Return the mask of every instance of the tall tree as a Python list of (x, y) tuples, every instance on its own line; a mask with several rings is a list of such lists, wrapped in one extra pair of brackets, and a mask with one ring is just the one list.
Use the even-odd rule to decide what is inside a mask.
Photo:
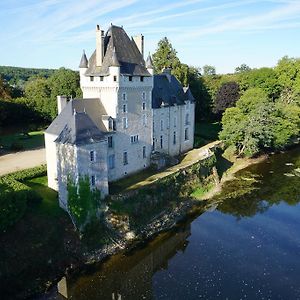
[(203, 69), (203, 75), (206, 76), (212, 76), (216, 75), (216, 68), (214, 66), (208, 65), (204, 65), (202, 69)]
[(239, 86), (237, 82), (231, 81), (232, 82), (227, 82), (223, 83), (217, 92), (214, 103), (214, 112), (219, 115), (222, 114), (225, 110), (227, 108), (234, 106), (240, 96), (240, 90)]
[(241, 64), (241, 65), (235, 68), (235, 72), (238, 73), (242, 73), (251, 71), (251, 68), (246, 64)]

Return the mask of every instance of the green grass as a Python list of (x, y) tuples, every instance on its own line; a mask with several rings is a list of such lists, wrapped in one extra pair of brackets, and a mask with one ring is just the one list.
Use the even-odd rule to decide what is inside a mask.
[(218, 122), (211, 123), (202, 121), (204, 122), (199, 122), (195, 124), (195, 137), (197, 138), (201, 138), (207, 141), (211, 141), (218, 140), (218, 133), (220, 132), (221, 128), (221, 124)]
[(205, 186), (201, 186), (199, 187), (191, 193), (191, 195), (193, 198), (200, 199), (215, 186), (214, 185), (213, 183), (209, 183), (209, 184)]
[(42, 202), (38, 204), (34, 207), (32, 209), (34, 212), (42, 215), (54, 217), (58, 217), (62, 215), (63, 211), (59, 206), (57, 192), (51, 189), (47, 186), (47, 176), (43, 176), (41, 177), (33, 178), (33, 179), (26, 181), (24, 183), (36, 192), (43, 198)]
[(44, 147), (44, 135), (43, 131), (31, 131), (33, 132), (23, 133), (17, 133), (9, 135), (6, 135), (0, 136), (0, 149), (2, 148), (5, 150), (28, 150), (37, 148), (42, 147)]
[(110, 194), (115, 194), (119, 193), (136, 184), (143, 181), (149, 177), (153, 175), (159, 173), (151, 168), (147, 168), (140, 172), (130, 175), (127, 176), (121, 179), (116, 181), (109, 184), (109, 190)]

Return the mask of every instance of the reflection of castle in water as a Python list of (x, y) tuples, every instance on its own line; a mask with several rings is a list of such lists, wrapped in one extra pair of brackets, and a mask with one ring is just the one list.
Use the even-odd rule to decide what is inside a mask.
[(69, 283), (68, 294), (70, 299), (113, 299), (118, 300), (131, 299), (153, 299), (152, 290), (152, 277), (154, 273), (161, 269), (166, 269), (168, 266), (168, 261), (179, 251), (183, 252), (188, 244), (187, 238), (190, 236), (190, 225), (188, 224), (178, 231), (164, 235), (161, 239), (155, 240), (143, 249), (137, 251), (133, 254), (129, 256), (118, 256), (114, 257), (102, 265), (100, 271), (89, 275), (84, 275), (78, 279), (74, 284)]

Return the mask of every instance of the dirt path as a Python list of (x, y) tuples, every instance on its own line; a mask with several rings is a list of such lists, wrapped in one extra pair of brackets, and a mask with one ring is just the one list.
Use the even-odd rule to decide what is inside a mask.
[(2, 156), (0, 156), (0, 176), (20, 170), (21, 170), (38, 166), (46, 163), (45, 150), (43, 147), (42, 149), (32, 150), (19, 152), (11, 154), (7, 154)]

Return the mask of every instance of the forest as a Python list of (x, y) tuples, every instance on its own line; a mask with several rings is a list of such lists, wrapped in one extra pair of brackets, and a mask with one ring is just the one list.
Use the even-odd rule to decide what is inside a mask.
[[(185, 87), (189, 85), (196, 100), (196, 121), (220, 122), (223, 127), (218, 137), (223, 140), (230, 153), (242, 156), (254, 156), (264, 152), (279, 150), (298, 142), (300, 137), (300, 59), (286, 56), (280, 59), (275, 67), (271, 68), (264, 67), (256, 69), (252, 69), (245, 64), (236, 67), (235, 72), (231, 74), (217, 74), (215, 66), (205, 65), (201, 68), (188, 65), (180, 61), (170, 41), (165, 37), (159, 41), (153, 57), (155, 73), (159, 73), (165, 67), (171, 68), (172, 72)], [(69, 69), (61, 68), (57, 70), (43, 69), (31, 69), (8, 67), (0, 67), (0, 126), (9, 125), (19, 123), (23, 124), (38, 123), (49, 124), (57, 114), (56, 95), (66, 95), (73, 98), (82, 96), (79, 84), (79, 73)]]

